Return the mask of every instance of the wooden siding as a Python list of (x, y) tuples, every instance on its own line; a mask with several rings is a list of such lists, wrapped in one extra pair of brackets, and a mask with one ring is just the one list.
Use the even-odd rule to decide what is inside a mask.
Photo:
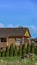
[(12, 44), (16, 45), (15, 44), (15, 38), (8, 38), (7, 45), (10, 46)]
[[(7, 42), (1, 42), (1, 39), (0, 42), (0, 47), (6, 47), (11, 45), (11, 44), (15, 45), (19, 46), (17, 45), (22, 45), (23, 44), (28, 45), (26, 44), (30, 41), (28, 39), (23, 36), (24, 37), (16, 37), (12, 38), (14, 37), (10, 38), (12, 37), (8, 38), (7, 36)], [(16, 38), (20, 38), (21, 39), (21, 43), (20, 44), (16, 43)]]
[(0, 42), (0, 48), (3, 47), (3, 48), (7, 47), (7, 43), (5, 42)]

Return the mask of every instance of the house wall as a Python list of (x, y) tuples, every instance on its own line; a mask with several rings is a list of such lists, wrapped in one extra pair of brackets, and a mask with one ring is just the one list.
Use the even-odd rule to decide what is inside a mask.
[(15, 45), (15, 38), (8, 38), (7, 41), (7, 46), (11, 46), (9, 45), (13, 44)]
[(2, 47), (6, 47), (11, 45), (12, 44), (16, 45), (15, 44), (15, 38), (7, 38), (7, 41), (5, 42), (1, 42), (1, 37), (0, 39), (0, 49)]
[(1, 42), (1, 37), (0, 40), (0, 47), (6, 47), (12, 45), (10, 44), (17, 45), (18, 45), (16, 42), (16, 38), (7, 38), (7, 42)]
[[(7, 43), (8, 47), (9, 46), (12, 44), (17, 46), (21, 44), (19, 44), (17, 43), (16, 40), (18, 37), (14, 38), (8, 38)], [(21, 39), (21, 43), (22, 43), (22, 38), (18, 38)]]
[(22, 44), (24, 44), (24, 37), (22, 37)]
[[(20, 44), (16, 43), (16, 38), (17, 38), (19, 37), (14, 38), (16, 37), (11, 38), (13, 37), (9, 38), (11, 37), (7, 38), (7, 42), (1, 42), (1, 38), (0, 41), (0, 47), (6, 47), (11, 45), (11, 44), (19, 46), (17, 45), (20, 45)], [(25, 37), (22, 37), (18, 39), (22, 39), (21, 40), (21, 46), (23, 44), (27, 45), (28, 41), (29, 42)]]

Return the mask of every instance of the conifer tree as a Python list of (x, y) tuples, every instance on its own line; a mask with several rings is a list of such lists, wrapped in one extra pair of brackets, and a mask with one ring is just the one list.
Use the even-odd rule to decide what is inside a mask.
[(28, 42), (27, 48), (27, 52), (29, 55), (30, 51), (30, 44)]

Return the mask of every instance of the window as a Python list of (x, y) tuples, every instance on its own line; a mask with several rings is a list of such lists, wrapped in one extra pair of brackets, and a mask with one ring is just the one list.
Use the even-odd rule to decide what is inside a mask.
[(16, 38), (16, 43), (19, 44), (21, 43), (21, 39), (20, 38)]
[(6, 42), (6, 38), (1, 38), (1, 42)]
[(2, 47), (1, 49), (3, 49)]

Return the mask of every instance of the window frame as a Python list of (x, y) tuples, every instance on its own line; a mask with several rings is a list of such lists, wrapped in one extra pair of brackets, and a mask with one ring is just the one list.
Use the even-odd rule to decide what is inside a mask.
[(16, 44), (21, 44), (21, 38), (16, 38)]
[(1, 42), (7, 42), (7, 39), (5, 38), (1, 38)]

